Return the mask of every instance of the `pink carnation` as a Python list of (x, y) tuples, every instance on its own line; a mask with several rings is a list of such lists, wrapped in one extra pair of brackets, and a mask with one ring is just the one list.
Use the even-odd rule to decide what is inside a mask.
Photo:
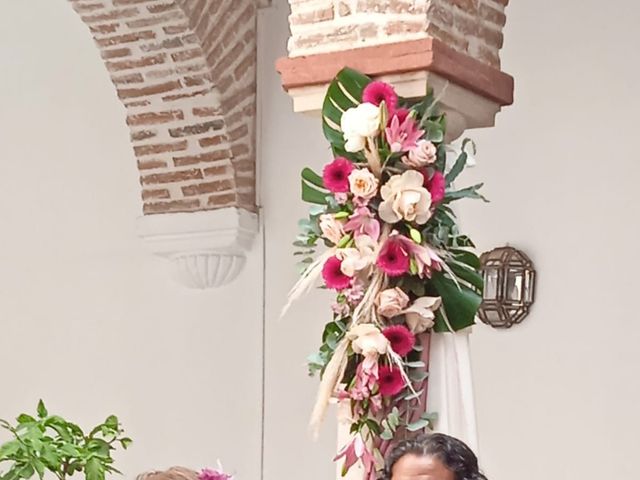
[(387, 240), (381, 250), (377, 260), (378, 267), (386, 274), (391, 277), (396, 277), (404, 275), (409, 271), (410, 265), (410, 257), (408, 252), (403, 246), (402, 242), (398, 241), (397, 236), (393, 236)]
[(425, 180), (424, 185), (426, 189), (430, 192), (431, 196), (432, 203), (435, 204), (439, 203), (443, 200), (445, 195), (446, 181), (444, 176), (440, 171), (435, 171), (430, 178), (428, 173), (423, 173)]
[(335, 256), (328, 259), (323, 266), (322, 275), (327, 287), (336, 290), (343, 290), (349, 288), (351, 285), (352, 278), (342, 273), (341, 267), (342, 261)]
[(382, 333), (390, 342), (392, 350), (400, 356), (404, 356), (411, 352), (415, 344), (415, 336), (408, 328), (402, 325), (394, 325), (384, 329)]
[(390, 118), (392, 117), (396, 111), (398, 102), (398, 97), (393, 87), (385, 82), (379, 81), (373, 81), (366, 86), (363, 92), (362, 101), (367, 103), (371, 103), (378, 106), (384, 101)]
[(348, 176), (355, 169), (354, 165), (347, 158), (339, 157), (324, 167), (323, 172), (323, 184), (328, 190), (334, 193), (348, 193), (350, 188)]
[(378, 380), (380, 393), (384, 396), (389, 397), (395, 396), (403, 390), (405, 386), (405, 382), (401, 373), (397, 367), (392, 367), (384, 365), (379, 368), (379, 376)]

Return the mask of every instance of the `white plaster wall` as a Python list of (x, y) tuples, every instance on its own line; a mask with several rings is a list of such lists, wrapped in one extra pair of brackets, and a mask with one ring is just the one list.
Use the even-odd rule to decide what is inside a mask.
[(318, 290), (293, 306), (285, 318), (279, 318), (288, 291), (297, 278), (292, 243), (297, 233), (297, 220), (306, 216), (307, 208), (300, 199), (299, 176), (302, 166), (309, 165), (319, 168), (328, 160), (329, 151), (322, 135), (318, 118), (300, 116), (293, 113), (290, 98), (281, 89), (279, 75), (275, 72), (274, 63), (276, 59), (286, 54), (288, 3), (276, 0), (271, 8), (260, 11), (259, 48), (259, 85), (261, 136), (260, 170), (266, 243), (265, 317), (266, 321), (266, 340), (265, 459), (264, 480), (327, 480), (335, 477), (335, 469), (331, 461), (335, 452), (335, 421), (330, 417), (318, 442), (314, 442), (308, 432), (307, 423), (315, 397), (318, 379), (307, 377), (306, 357), (318, 347), (331, 297)]
[(637, 479), (638, 475), (634, 462), (640, 442), (636, 433), (640, 430), (640, 327), (637, 298), (640, 255), (635, 242), (639, 234), (640, 202), (637, 191), (640, 173), (636, 138), (640, 105), (636, 81), (640, 71), (640, 62), (632, 50), (640, 44), (640, 33), (634, 25), (640, 16), (640, 5), (630, 0), (615, 2), (615, 6), (592, 0), (510, 2), (502, 67), (516, 77), (516, 104), (499, 115), (496, 128), (474, 133), (480, 149), (479, 166), (466, 176), (469, 183), (485, 179), (491, 205), (469, 204), (464, 209), (464, 223), (483, 250), (508, 242), (528, 252), (539, 269), (538, 299), (531, 316), (519, 327), (504, 333), (478, 327), (473, 348), (482, 459), (492, 480), (531, 480), (543, 478), (558, 480)]
[[(139, 210), (137, 175), (121, 108), (86, 31), (64, 0), (5, 0), (0, 25), (0, 152), (0, 312), (1, 418), (32, 407), (40, 396), (48, 400), (51, 408), (88, 426), (110, 412), (118, 413), (136, 442), (129, 453), (119, 456), (128, 479), (143, 470), (181, 464), (196, 467), (213, 464), (218, 457), (239, 474), (239, 480), (260, 478), (261, 250), (257, 244), (244, 273), (233, 286), (200, 294), (173, 286), (164, 268), (134, 236), (134, 218)], [(484, 250), (507, 241), (525, 249), (538, 265), (540, 280), (536, 309), (525, 324), (507, 333), (477, 328), (473, 348), (483, 463), (491, 480), (636, 478), (632, 463), (638, 444), (640, 386), (638, 378), (640, 328), (636, 311), (638, 208), (635, 188), (639, 175), (634, 133), (639, 102), (634, 82), (640, 68), (630, 49), (640, 41), (634, 22), (640, 8), (630, 0), (619, 1), (603, 18), (601, 1), (512, 2), (502, 65), (517, 78), (516, 104), (499, 115), (497, 128), (473, 133), (480, 147), (479, 166), (463, 180), (485, 180), (491, 205), (467, 204), (462, 211), (466, 227)], [(274, 0), (274, 7), (260, 12), (261, 182), (266, 228), (266, 382), (265, 479), (332, 479), (335, 427), (330, 420), (318, 443), (312, 443), (305, 428), (318, 381), (306, 378), (304, 358), (316, 348), (329, 301), (320, 292), (297, 305), (283, 321), (277, 318), (287, 290), (296, 279), (290, 245), (306, 209), (299, 199), (298, 176), (301, 165), (321, 166), (330, 157), (317, 119), (295, 116), (273, 68), (274, 59), (286, 53), (288, 2)]]
[[(634, 460), (638, 447), (640, 388), (640, 326), (637, 300), (639, 256), (636, 239), (640, 232), (637, 187), (640, 175), (635, 131), (640, 103), (636, 85), (640, 67), (634, 49), (640, 42), (636, 21), (640, 14), (640, 5), (630, 0), (607, 6), (596, 0), (510, 2), (502, 67), (516, 77), (516, 104), (500, 114), (495, 128), (471, 133), (479, 145), (478, 167), (461, 178), (461, 182), (485, 181), (491, 204), (469, 203), (461, 207), (465, 227), (483, 250), (508, 242), (524, 249), (536, 262), (539, 272), (538, 299), (533, 312), (523, 325), (505, 333), (478, 326), (472, 344), (483, 464), (491, 480), (563, 480), (638, 479)], [(273, 60), (285, 54), (287, 5), (285, 0), (275, 0), (275, 8), (263, 13), (261, 57), (263, 183), (267, 241), (267, 356), (266, 479), (333, 479), (334, 432), (330, 421), (318, 444), (313, 444), (305, 431), (317, 381), (305, 379), (304, 358), (317, 346), (320, 329), (328, 314), (328, 300), (318, 293), (302, 302), (281, 322), (276, 315), (294, 278), (290, 244), (305, 208), (299, 200), (298, 175), (302, 165), (322, 166), (330, 157), (321, 133), (319, 119), (294, 116), (273, 69)]]
[(135, 218), (141, 210), (137, 172), (122, 109), (87, 30), (65, 0), (3, 0), (0, 18), (0, 387), (0, 417), (10, 417), (34, 407), (41, 396), (52, 410), (89, 427), (111, 413), (119, 414), (134, 443), (127, 454), (117, 454), (126, 479), (146, 470), (178, 464), (197, 468), (214, 465), (219, 458), (242, 479), (259, 479), (261, 399), (261, 248), (256, 247), (237, 282), (218, 291), (192, 292), (172, 283), (162, 262), (151, 255), (134, 233)]

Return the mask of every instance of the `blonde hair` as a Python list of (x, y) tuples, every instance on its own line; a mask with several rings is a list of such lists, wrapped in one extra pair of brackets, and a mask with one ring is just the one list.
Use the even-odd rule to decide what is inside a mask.
[(174, 466), (164, 471), (152, 471), (143, 473), (137, 476), (137, 480), (198, 480), (198, 474), (196, 471), (183, 467)]

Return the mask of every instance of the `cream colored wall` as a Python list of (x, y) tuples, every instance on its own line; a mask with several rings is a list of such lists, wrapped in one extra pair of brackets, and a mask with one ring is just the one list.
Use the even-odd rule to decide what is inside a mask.
[[(0, 363), (3, 367), (0, 417), (31, 407), (42, 395), (55, 410), (89, 424), (112, 412), (119, 413), (137, 444), (121, 459), (126, 478), (143, 470), (178, 463), (195, 467), (211, 464), (220, 456), (243, 480), (260, 478), (261, 288), (262, 252), (257, 244), (240, 279), (224, 289), (196, 294), (171, 283), (164, 268), (134, 235), (134, 217), (140, 209), (136, 169), (121, 108), (87, 33), (64, 0), (10, 0), (0, 20), (1, 95), (0, 122), (0, 219)], [(483, 250), (508, 241), (525, 249), (536, 260), (541, 278), (535, 311), (523, 326), (506, 333), (477, 328), (473, 345), (483, 463), (491, 480), (636, 478), (632, 466), (640, 421), (635, 409), (640, 398), (638, 373), (640, 329), (634, 305), (638, 203), (634, 188), (638, 178), (634, 134), (639, 101), (634, 88), (639, 66), (628, 48), (639, 43), (634, 23), (640, 8), (628, 0), (608, 11), (606, 22), (596, 1), (544, 2), (511, 2), (503, 65), (517, 80), (516, 105), (499, 115), (497, 128), (473, 133), (480, 148), (479, 167), (466, 174), (466, 181), (485, 180), (491, 205), (469, 204), (462, 209), (465, 225)], [(317, 119), (294, 116), (273, 69), (274, 60), (285, 53), (288, 10), (285, 0), (274, 0), (274, 6), (260, 13), (261, 154), (263, 217), (266, 223), (266, 414), (264, 479), (332, 479), (335, 426), (330, 421), (317, 444), (305, 432), (317, 382), (305, 376), (304, 357), (315, 348), (327, 311), (328, 299), (318, 292), (295, 307), (285, 319), (277, 320), (287, 290), (296, 277), (290, 247), (298, 219), (305, 211), (298, 194), (298, 175), (301, 165), (321, 166), (329, 158)]]
[(321, 132), (318, 119), (294, 114), (289, 97), (281, 90), (279, 77), (274, 70), (274, 61), (286, 52), (288, 6), (286, 0), (275, 0), (271, 8), (260, 11), (259, 36), (259, 88), (261, 131), (260, 169), (266, 242), (266, 280), (265, 284), (266, 354), (265, 480), (327, 480), (335, 477), (335, 469), (330, 460), (335, 453), (335, 423), (331, 417), (318, 442), (314, 442), (308, 433), (307, 422), (313, 403), (318, 379), (306, 377), (305, 358), (316, 349), (326, 318), (330, 297), (319, 290), (293, 306), (285, 318), (279, 319), (287, 292), (297, 278), (294, 262), (292, 242), (297, 234), (297, 221), (305, 216), (307, 209), (300, 199), (299, 176), (302, 166), (311, 165), (320, 168), (326, 161), (329, 153)]
[(483, 460), (491, 480), (531, 480), (543, 478), (558, 480), (637, 479), (638, 475), (634, 460), (640, 443), (636, 434), (640, 428), (640, 329), (637, 295), (640, 254), (635, 241), (639, 234), (640, 203), (637, 193), (640, 171), (636, 138), (640, 103), (636, 82), (640, 69), (640, 60), (630, 49), (640, 44), (640, 34), (635, 26), (640, 10), (638, 2), (624, 0), (603, 12), (603, 4), (594, 0), (561, 2), (546, 0), (539, 2), (510, 2), (503, 65), (516, 79), (516, 104), (499, 115), (496, 128), (473, 134), (480, 149), (479, 166), (467, 175), (468, 182), (485, 180), (491, 205), (468, 204), (464, 211), (465, 225), (483, 250), (507, 241), (531, 254), (539, 270), (538, 298), (531, 316), (519, 327), (505, 333), (478, 328), (473, 345), (476, 390)]
[(87, 426), (117, 412), (135, 442), (128, 454), (119, 455), (125, 478), (132, 478), (143, 470), (180, 464), (198, 468), (214, 464), (219, 458), (242, 479), (259, 479), (261, 399), (261, 248), (255, 247), (240, 278), (232, 285), (215, 291), (193, 292), (173, 284), (163, 264), (151, 255), (134, 233), (135, 218), (141, 210), (137, 172), (122, 109), (87, 30), (65, 0), (7, 0), (0, 18), (0, 217), (1, 225), (0, 246), (0, 418), (33, 408), (41, 396), (53, 410)]
[[(637, 479), (633, 463), (638, 445), (640, 390), (640, 329), (635, 298), (640, 260), (636, 243), (639, 209), (636, 188), (640, 175), (635, 138), (640, 101), (635, 83), (640, 69), (633, 47), (640, 43), (635, 21), (640, 14), (640, 6), (630, 0), (619, 2), (604, 15), (602, 1), (510, 2), (502, 67), (516, 77), (516, 104), (499, 115), (496, 128), (471, 133), (479, 145), (478, 167), (464, 175), (462, 182), (484, 181), (492, 204), (468, 203), (461, 208), (465, 227), (483, 250), (509, 242), (526, 250), (536, 262), (539, 272), (538, 298), (533, 313), (522, 326), (503, 333), (479, 326), (472, 340), (482, 459), (490, 480), (564, 480)], [(300, 304), (284, 321), (276, 319), (282, 299), (294, 278), (289, 244), (296, 231), (295, 221), (306, 211), (298, 198), (298, 174), (302, 165), (320, 166), (330, 157), (317, 119), (295, 117), (272, 69), (274, 59), (285, 54), (287, 1), (275, 0), (276, 7), (263, 13), (261, 58), (263, 183), (267, 240), (267, 379), (266, 480), (304, 478), (318, 480), (333, 478), (328, 460), (334, 452), (333, 428), (328, 425), (317, 445), (309, 442), (305, 427), (317, 382), (305, 379), (303, 358), (316, 347), (322, 323), (326, 320), (328, 303), (317, 293)]]

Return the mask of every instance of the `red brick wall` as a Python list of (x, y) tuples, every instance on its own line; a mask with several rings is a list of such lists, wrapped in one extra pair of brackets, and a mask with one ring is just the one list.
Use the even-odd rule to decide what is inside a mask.
[(70, 0), (74, 9), (89, 27), (119, 96), (127, 111), (126, 121), (130, 128), (133, 148), (138, 164), (145, 214), (203, 210), (234, 206), (255, 209), (255, 74), (256, 70), (255, 37), (255, 0)]
[(291, 11), (290, 19), (291, 35), (289, 46), (289, 57), (337, 51), (367, 46), (433, 37), (443, 41), (451, 47), (492, 66), (500, 67), (499, 52), (503, 42), (502, 29), (506, 21), (505, 10), (509, 0), (289, 0)]

